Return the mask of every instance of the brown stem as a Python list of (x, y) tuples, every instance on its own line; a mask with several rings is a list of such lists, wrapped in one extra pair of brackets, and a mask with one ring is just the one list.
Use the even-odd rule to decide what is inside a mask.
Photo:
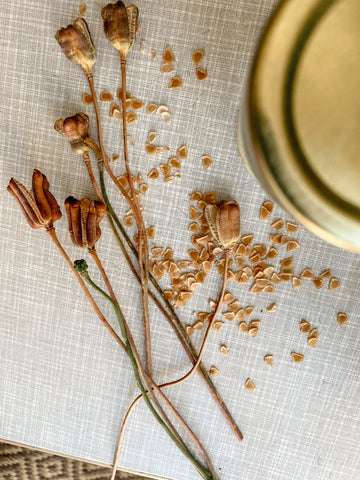
[(72, 262), (59, 241), (55, 231), (54, 227), (46, 230), (49, 235), (73, 273), (80, 285), (85, 295), (96, 314), (101, 321), (112, 336), (124, 351), (126, 352), (126, 348), (123, 342), (105, 318), (100, 310), (82, 278), (79, 273), (75, 270)]
[[(135, 216), (139, 235), (139, 264), (142, 289), (143, 314), (144, 318), (145, 341), (146, 359), (146, 370), (149, 375), (151, 375), (152, 366), (151, 353), (151, 342), (149, 316), (148, 301), (148, 289), (149, 267), (149, 252), (146, 231), (142, 216), (138, 199), (135, 191), (129, 163), (128, 153), (127, 130), (126, 107), (126, 59), (121, 56), (120, 53), (121, 65), (122, 93), (123, 139), (123, 143), (125, 166), (127, 173), (131, 194), (134, 201), (134, 205), (138, 212), (138, 217)], [(144, 256), (143, 253), (143, 246), (144, 248)]]
[(91, 179), (92, 184), (97, 196), (98, 196), (99, 200), (103, 201), (103, 199), (101, 191), (96, 181), (91, 165), (90, 157), (88, 152), (84, 152), (83, 155), (83, 159), (89, 175), (90, 181)]
[(97, 254), (97, 252), (95, 248), (91, 248), (93, 249), (88, 249), (89, 254), (90, 254), (97, 266), (102, 276), (107, 289), (108, 289), (109, 293), (111, 297), (119, 308), (119, 305), (112, 287), (108, 277), (100, 259)]

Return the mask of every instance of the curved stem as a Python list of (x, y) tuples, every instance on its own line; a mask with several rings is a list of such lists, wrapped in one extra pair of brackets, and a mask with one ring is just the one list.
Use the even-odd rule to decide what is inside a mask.
[(210, 480), (214, 479), (213, 475), (200, 464), (191, 453), (179, 436), (174, 433), (173, 429), (167, 425), (158, 413), (152, 404), (149, 397), (150, 389), (146, 390), (142, 382), (139, 369), (141, 368), (135, 357), (130, 338), (128, 336), (128, 332), (125, 326), (124, 319), (120, 309), (119, 309), (114, 300), (92, 281), (88, 273), (84, 273), (84, 278), (90, 285), (111, 303), (117, 316), (128, 354), (131, 361), (135, 377), (144, 399), (148, 407), (156, 419), (164, 429), (169, 436), (183, 453), (192, 463), (202, 477), (206, 480)]
[(61, 254), (79, 283), (84, 293), (93, 309), (101, 321), (112, 336), (124, 351), (126, 352), (126, 348), (123, 342), (108, 322), (101, 312), (94, 299), (88, 289), (83, 279), (74, 268), (72, 262), (65, 251), (57, 237), (54, 227), (47, 230), (46, 231), (49, 235)]

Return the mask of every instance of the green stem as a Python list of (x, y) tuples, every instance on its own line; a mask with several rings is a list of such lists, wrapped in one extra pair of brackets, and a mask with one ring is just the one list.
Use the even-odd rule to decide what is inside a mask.
[(160, 416), (152, 404), (148, 395), (148, 393), (143, 384), (139, 373), (138, 366), (128, 339), (127, 333), (122, 315), (114, 300), (108, 295), (97, 285), (93, 282), (88, 273), (84, 273), (83, 277), (87, 283), (111, 303), (118, 319), (121, 331), (130, 360), (131, 361), (135, 377), (143, 397), (148, 407), (156, 419), (164, 429), (168, 435), (182, 452), (194, 466), (201, 476), (206, 480), (213, 480), (213, 477), (210, 472), (201, 465), (193, 456), (184, 444), (179, 441)]

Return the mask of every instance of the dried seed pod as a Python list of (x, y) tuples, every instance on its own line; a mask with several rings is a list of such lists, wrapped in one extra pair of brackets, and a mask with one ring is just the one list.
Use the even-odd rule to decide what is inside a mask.
[(22, 184), (13, 178), (11, 177), (7, 190), (17, 201), (26, 219), (31, 227), (35, 229), (44, 227), (47, 230), (52, 228), (54, 222), (60, 219), (62, 215), (58, 204), (55, 198), (49, 191), (49, 183), (45, 175), (43, 175), (40, 171), (35, 169), (33, 172), (32, 183), (32, 190), (28, 191)]
[(80, 201), (71, 196), (65, 200), (66, 215), (67, 214), (69, 230), (73, 244), (78, 247), (86, 247), (92, 250), (99, 239), (101, 235), (100, 222), (104, 216), (106, 209), (106, 207), (104, 203), (100, 201), (92, 201), (85, 198)]
[(240, 208), (236, 201), (232, 200), (227, 202), (220, 202), (218, 207), (213, 204), (210, 204), (205, 207), (204, 212), (205, 218), (212, 234), (217, 243), (224, 249), (228, 249), (233, 247), (239, 241), (241, 232)]
[(102, 9), (101, 14), (104, 21), (104, 28), (105, 34), (110, 43), (118, 50), (122, 59), (124, 59), (132, 47), (135, 41), (137, 25), (138, 11), (137, 7), (134, 4), (126, 8), (122, 1), (117, 1), (116, 3), (107, 5)]
[(88, 26), (85, 20), (81, 18), (77, 18), (73, 23), (64, 28), (59, 29), (56, 33), (55, 37), (59, 44), (65, 55), (71, 62), (76, 64), (83, 68), (86, 73), (90, 73), (93, 65), (96, 60), (96, 54), (94, 45), (92, 41)]
[(88, 138), (89, 123), (89, 119), (87, 115), (83, 113), (78, 113), (73, 116), (67, 117), (64, 121), (62, 118), (57, 120), (54, 125), (55, 130), (68, 138), (72, 149), (76, 154), (82, 154), (88, 151), (89, 148), (85, 142)]

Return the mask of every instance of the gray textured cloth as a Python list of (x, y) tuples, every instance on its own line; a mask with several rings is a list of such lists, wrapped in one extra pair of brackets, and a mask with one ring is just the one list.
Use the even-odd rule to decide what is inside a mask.
[[(0, 103), (1, 201), (0, 221), (2, 277), (0, 312), (0, 438), (102, 463), (112, 463), (120, 423), (137, 390), (127, 359), (96, 318), (67, 267), (43, 230), (30, 230), (14, 201), (5, 191), (11, 175), (29, 187), (33, 167), (45, 172), (59, 202), (71, 194), (79, 198), (94, 195), (81, 160), (72, 153), (66, 141), (52, 129), (55, 119), (83, 111), (90, 116), (92, 135), (97, 136), (92, 106), (83, 106), (80, 95), (89, 90), (83, 72), (64, 57), (54, 38), (55, 31), (78, 17), (80, 1), (3, 0), (0, 12), (1, 40)], [(330, 246), (301, 227), (295, 236), (302, 248), (294, 253), (296, 273), (309, 266), (318, 274), (328, 267), (341, 282), (341, 288), (330, 293), (325, 287), (318, 292), (310, 281), (296, 292), (288, 282), (279, 286), (275, 295), (250, 293), (248, 287), (231, 282), (228, 288), (243, 306), (254, 305), (253, 319), (262, 319), (259, 335), (254, 339), (237, 331), (238, 321), (228, 322), (217, 334), (211, 333), (203, 361), (207, 368), (215, 364), (221, 373), (214, 381), (245, 436), (243, 443), (238, 443), (197, 374), (184, 384), (168, 389), (168, 394), (208, 450), (221, 480), (291, 480), (360, 479), (360, 400), (359, 257)], [(277, 206), (270, 222), (258, 220), (259, 205), (268, 198), (241, 163), (237, 148), (236, 127), (245, 75), (250, 65), (256, 39), (276, 2), (265, 0), (142, 1), (137, 2), (140, 12), (141, 31), (128, 60), (128, 91), (145, 103), (167, 104), (172, 114), (172, 123), (166, 126), (159, 116), (138, 112), (139, 120), (128, 127), (137, 144), (129, 150), (133, 170), (146, 176), (150, 169), (164, 163), (184, 143), (189, 149), (188, 159), (182, 164), (182, 177), (166, 185), (161, 179), (148, 182), (150, 187), (143, 202), (146, 225), (156, 225), (156, 244), (174, 249), (176, 259), (184, 259), (192, 246), (188, 229), (189, 193), (196, 190), (217, 192), (219, 198), (236, 199), (241, 204), (243, 233), (254, 233), (256, 241), (267, 243), (272, 219), (290, 217)], [(196, 472), (155, 422), (143, 403), (138, 404), (129, 421), (119, 462), (122, 468), (178, 480), (198, 479)], [(104, 220), (98, 249), (139, 345), (143, 345), (140, 292)], [(162, 316), (151, 305), (154, 375), (159, 383), (184, 374), (189, 367), (185, 354)], [(98, 0), (89, 3), (86, 15), (99, 56), (94, 71), (97, 92), (107, 89), (114, 95), (120, 84), (118, 55), (104, 37), (100, 9), (104, 3)], [(221, 280), (214, 268), (202, 286), (179, 315), (185, 325), (194, 321), (193, 313), (208, 309), (208, 299), (218, 296)], [(101, 103), (107, 154), (121, 153), (121, 125), (108, 117), (109, 103)], [(183, 89), (168, 90), (169, 77), (159, 74), (163, 49), (170, 44), (176, 58), (175, 71), (184, 81)], [(160, 158), (147, 156), (143, 148), (150, 130), (160, 133), (155, 142), (171, 149)], [(304, 317), (321, 333), (315, 350), (306, 345), (306, 335), (299, 333), (299, 322)], [(58, 235), (73, 260), (87, 254), (72, 247), (64, 219), (57, 223)], [(199, 83), (191, 57), (194, 48), (207, 52), (200, 66), (208, 70), (208, 79)], [(114, 187), (108, 187), (113, 202), (122, 217), (128, 209)], [(350, 321), (342, 328), (337, 325), (336, 313), (347, 312)], [(214, 161), (209, 170), (202, 169), (201, 154), (211, 155)], [(305, 354), (304, 363), (296, 364), (291, 361), (291, 350)], [(100, 306), (116, 328), (110, 307), (100, 299)], [(263, 363), (265, 354), (274, 354), (275, 364), (272, 369)], [(256, 391), (247, 391), (243, 384), (249, 376), (257, 386)], [(220, 344), (227, 344), (230, 353), (225, 357), (219, 354)], [(204, 332), (194, 332), (193, 340), (198, 348)], [(267, 314), (266, 306), (275, 301), (278, 311)], [(113, 165), (117, 175), (124, 171), (120, 161)], [(150, 48), (157, 52), (156, 60), (151, 60)], [(149, 48), (141, 53), (141, 39)], [(165, 288), (169, 282), (165, 276), (161, 283)], [(281, 258), (289, 256), (282, 248)]]

